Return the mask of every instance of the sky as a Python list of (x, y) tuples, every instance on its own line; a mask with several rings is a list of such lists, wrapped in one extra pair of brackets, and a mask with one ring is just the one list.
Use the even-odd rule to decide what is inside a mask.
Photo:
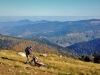
[(0, 17), (2, 16), (6, 16), (6, 17), (10, 16), (13, 17), (18, 16), (16, 17), (21, 16), (39, 16), (37, 17), (44, 16), (64, 16), (62, 17), (69, 16), (79, 16), (88, 17), (86, 16), (93, 17), (100, 17), (100, 0), (0, 0)]

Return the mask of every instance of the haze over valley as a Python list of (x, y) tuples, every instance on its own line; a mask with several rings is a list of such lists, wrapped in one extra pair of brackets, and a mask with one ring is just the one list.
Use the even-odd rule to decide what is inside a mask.
[(93, 19), (87, 20), (71, 21), (66, 21), (62, 22), (58, 21), (50, 21), (46, 20), (36, 21), (31, 21), (27, 19), (23, 20), (17, 21), (1, 22), (0, 23), (0, 34), (2, 34), (12, 36), (26, 38), (31, 38), (40, 37), (45, 38), (55, 43), (64, 47), (72, 45), (79, 42), (83, 42), (93, 40), (97, 38), (100, 38), (100, 19)]

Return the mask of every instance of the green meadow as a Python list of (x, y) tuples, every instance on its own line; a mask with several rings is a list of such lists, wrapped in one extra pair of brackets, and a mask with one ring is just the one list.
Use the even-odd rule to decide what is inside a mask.
[(39, 66), (34, 66), (34, 63), (29, 64), (25, 64), (26, 60), (26, 57), (21, 57), (23, 56), (18, 55), (18, 52), (11, 50), (0, 50), (0, 75), (99, 75), (100, 73), (100, 64), (96, 64), (91, 62), (85, 62), (71, 58), (65, 57), (61, 56), (63, 57), (59, 57), (58, 55), (52, 54), (47, 54), (47, 57), (40, 56), (40, 53), (33, 52), (34, 55), (39, 57), (38, 61), (42, 62), (48, 65), (47, 67), (42, 67), (44, 66), (38, 67)]

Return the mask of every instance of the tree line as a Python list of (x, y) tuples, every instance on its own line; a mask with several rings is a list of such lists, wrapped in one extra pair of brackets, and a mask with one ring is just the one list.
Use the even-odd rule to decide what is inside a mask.
[(84, 55), (82, 55), (79, 59), (83, 61), (89, 62), (100, 63), (100, 53), (96, 52), (95, 51), (91, 57)]

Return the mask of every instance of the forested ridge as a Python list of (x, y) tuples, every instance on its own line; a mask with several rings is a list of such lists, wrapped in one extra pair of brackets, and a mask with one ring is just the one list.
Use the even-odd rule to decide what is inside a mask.
[(76, 54), (70, 51), (67, 50), (69, 49), (66, 49), (56, 44), (52, 43), (49, 41), (45, 39), (41, 38), (27, 39), (26, 39), (15, 37), (8, 36), (4, 35), (0, 35), (0, 49), (12, 50), (19, 51), (24, 51), (27, 46), (32, 46), (34, 52), (43, 53), (49, 53), (53, 54), (62, 55), (70, 57), (72, 57), (76, 56)]
[(0, 34), (5, 34), (11, 36), (26, 38), (33, 37), (42, 37), (47, 39), (55, 43), (64, 47), (72, 45), (79, 42), (83, 42), (92, 40), (98, 38), (100, 38), (100, 19), (90, 19), (88, 20), (71, 21), (66, 21), (62, 22), (58, 21), (49, 21), (45, 20), (37, 21), (23, 20), (12, 22), (0, 22)]
[(95, 52), (96, 52), (100, 53), (100, 38), (90, 41), (86, 42), (83, 42), (77, 43), (73, 45), (66, 47), (69, 49), (81, 55), (83, 54), (87, 55), (91, 55)]

